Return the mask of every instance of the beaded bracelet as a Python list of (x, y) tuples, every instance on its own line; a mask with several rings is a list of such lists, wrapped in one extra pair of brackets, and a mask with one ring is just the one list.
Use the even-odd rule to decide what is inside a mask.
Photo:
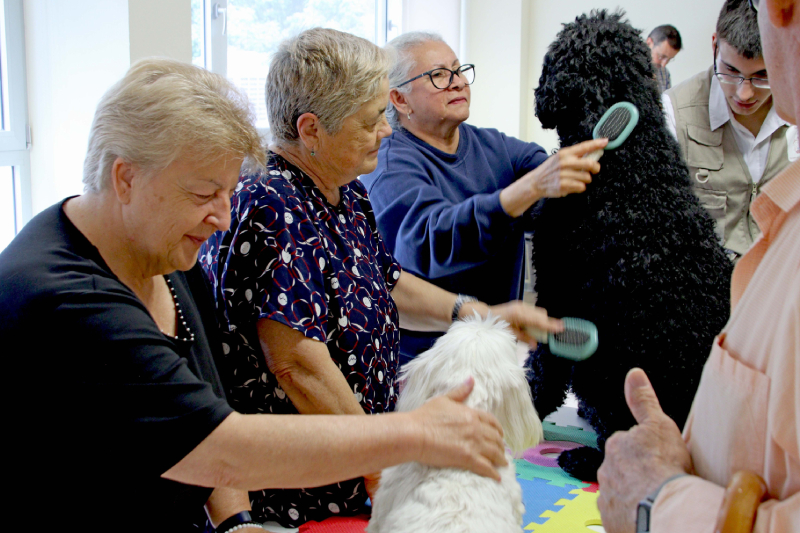
[(256, 522), (245, 522), (247, 523), (242, 523), (234, 526), (224, 531), (220, 531), (218, 528), (219, 533), (228, 533), (249, 527), (256, 527), (260, 529), (264, 529), (262, 525)]
[(261, 524), (253, 520), (249, 511), (243, 511), (236, 514), (223, 521), (216, 529), (216, 533), (228, 533), (249, 527), (254, 527), (263, 528)]
[(465, 303), (476, 302), (478, 301), (477, 298), (470, 296), (462, 294), (458, 294), (456, 298), (452, 312), (451, 318), (454, 323), (458, 318), (461, 308)]

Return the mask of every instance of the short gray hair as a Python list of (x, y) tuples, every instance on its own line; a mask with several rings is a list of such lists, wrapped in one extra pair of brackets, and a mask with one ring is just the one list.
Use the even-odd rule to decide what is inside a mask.
[(380, 94), (383, 80), (387, 77), (390, 61), (388, 53), (366, 39), (332, 29), (313, 28), (283, 42), (271, 61), (266, 83), (266, 102), (271, 132), (277, 144), (295, 144), (299, 138), (296, 121), (303, 113), (312, 113), (317, 116), (326, 132), (333, 135), (340, 131), (344, 119), (353, 114), (363, 105)]
[[(416, 64), (412, 53), (413, 49), (430, 42), (445, 42), (441, 35), (432, 32), (416, 31), (403, 34), (393, 39), (387, 43), (385, 48), (391, 53), (394, 61), (389, 73), (389, 86), (406, 95), (412, 88), (410, 84), (399, 88), (397, 86), (407, 80)], [(396, 108), (392, 105), (390, 100), (386, 112), (386, 117), (393, 129), (402, 129)]]
[(142, 59), (132, 65), (124, 77), (106, 92), (98, 105), (91, 128), (87, 153), (84, 163), (83, 183), (86, 192), (100, 192), (108, 186), (113, 163), (119, 157), (140, 167), (147, 173), (161, 171), (180, 157), (190, 157), (199, 165), (209, 164), (227, 157), (243, 158), (251, 166), (263, 163), (265, 156), (261, 140), (253, 122), (254, 117), (246, 96), (230, 84), (225, 78), (189, 64), (162, 58)]
[(675, 50), (680, 51), (682, 47), (682, 39), (678, 30), (672, 25), (664, 24), (666, 25), (661, 25), (653, 29), (648, 36), (652, 41), (654, 45), (658, 45), (666, 40), (669, 46)]

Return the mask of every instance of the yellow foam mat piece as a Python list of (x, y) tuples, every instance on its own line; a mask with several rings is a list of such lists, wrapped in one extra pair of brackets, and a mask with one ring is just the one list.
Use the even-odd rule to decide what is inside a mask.
[(524, 530), (539, 533), (590, 533), (588, 526), (601, 526), (600, 513), (597, 506), (598, 493), (576, 489), (569, 492), (577, 496), (572, 500), (560, 499), (554, 504), (563, 507), (557, 512), (547, 510), (539, 516), (546, 520), (543, 524), (531, 523), (525, 526)]

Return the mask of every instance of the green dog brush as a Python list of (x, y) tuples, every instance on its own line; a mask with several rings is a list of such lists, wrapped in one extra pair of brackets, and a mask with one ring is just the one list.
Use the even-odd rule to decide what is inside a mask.
[(540, 342), (549, 344), (550, 352), (555, 355), (575, 361), (582, 361), (594, 354), (598, 346), (598, 334), (596, 326), (591, 321), (570, 317), (565, 317), (561, 319), (564, 325), (565, 330), (555, 333), (528, 328), (528, 333), (533, 336)]
[(605, 150), (611, 150), (620, 146), (628, 137), (637, 124), (639, 119), (639, 112), (634, 104), (627, 102), (618, 102), (609, 108), (604, 114), (593, 130), (593, 139), (606, 138), (610, 139), (608, 144), (603, 148), (590, 153), (583, 157), (597, 161), (601, 158)]

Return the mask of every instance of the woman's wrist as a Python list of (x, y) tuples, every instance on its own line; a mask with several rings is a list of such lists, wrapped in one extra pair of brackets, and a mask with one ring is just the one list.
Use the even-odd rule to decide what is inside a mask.
[(415, 411), (386, 413), (377, 417), (368, 417), (374, 420), (382, 420), (386, 425), (385, 431), (380, 431), (380, 440), (389, 439), (382, 447), (383, 457), (386, 461), (386, 465), (381, 465), (381, 469), (391, 465), (414, 461), (418, 461), (422, 455), (425, 447), (425, 432), (419, 413)]
[(530, 179), (530, 173), (524, 176), (501, 191), (499, 197), (500, 204), (502, 208), (510, 217), (517, 218), (523, 214), (535, 203), (543, 196), (536, 186), (535, 182)]
[(249, 511), (243, 511), (233, 515), (222, 522), (215, 530), (218, 533), (227, 533), (250, 528), (263, 529), (260, 523), (253, 520)]
[(478, 301), (475, 297), (463, 294), (458, 294), (453, 305), (451, 315), (451, 323), (461, 318), (461, 313), (463, 306), (468, 304), (477, 302)]
[(464, 303), (461, 307), (457, 319), (463, 319), (472, 316), (477, 312), (482, 318), (486, 318), (491, 308), (486, 304), (476, 299), (476, 300)]

